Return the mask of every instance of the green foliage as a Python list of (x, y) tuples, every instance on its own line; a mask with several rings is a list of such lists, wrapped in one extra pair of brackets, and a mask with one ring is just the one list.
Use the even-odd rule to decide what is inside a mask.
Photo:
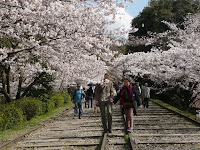
[(0, 118), (0, 129), (1, 131), (12, 128), (13, 127), (17, 125), (18, 125), (22, 124), (25, 118), (24, 119), (23, 113), (21, 109), (17, 107), (12, 104), (7, 104), (9, 105), (3, 105), (3, 107), (1, 107)]
[(174, 106), (179, 109), (183, 110), (187, 110), (189, 107), (190, 102), (191, 104), (190, 99), (192, 95), (192, 92), (188, 90), (183, 89), (182, 87), (176, 86), (175, 87), (169, 88), (163, 92), (158, 95), (158, 98), (167, 103), (173, 106)]
[(2, 112), (0, 112), (0, 131), (6, 130), (5, 129), (5, 119)]
[(45, 113), (53, 111), (55, 108), (55, 106), (58, 107), (62, 106), (64, 103), (69, 104), (71, 104), (71, 96), (67, 93), (59, 93), (51, 97), (51, 99), (45, 99), (47, 98), (42, 99), (38, 99), (29, 97), (18, 100), (16, 100), (8, 104), (2, 105), (0, 105), (0, 131), (3, 131), (9, 129), (16, 126), (17, 125), (21, 125), (26, 120), (31, 120), (33, 117), (44, 114)]
[(34, 64), (38, 62), (39, 62), (39, 58), (33, 54), (31, 54), (30, 53), (29, 58), (27, 61), (31, 64)]
[(25, 96), (30, 97), (46, 98), (48, 97), (52, 94), (53, 88), (51, 84), (51, 82), (55, 80), (54, 76), (47, 73), (44, 73), (46, 74), (42, 76), (35, 84), (30, 90), (28, 94)]
[(63, 94), (57, 94), (53, 96), (50, 98), (53, 102), (54, 100), (55, 106), (55, 107), (59, 107), (63, 105), (64, 103), (64, 99), (62, 95)]
[(151, 100), (159, 104), (172, 110), (180, 113), (192, 119), (194, 119), (198, 121), (200, 121), (200, 118), (196, 117), (196, 114), (191, 114), (193, 113), (186, 111), (188, 110), (184, 110), (184, 111), (179, 109), (176, 107), (170, 105), (160, 100), (155, 99)]
[(62, 95), (64, 99), (64, 103), (68, 103), (71, 102), (71, 96), (67, 93), (63, 93), (60, 95)]
[(149, 52), (152, 47), (152, 45), (147, 45), (149, 46), (144, 45), (140, 45), (134, 46), (128, 45), (126, 50), (126, 54), (134, 52)]
[(38, 41), (42, 41), (40, 42), (45, 43), (47, 41), (46, 38), (45, 39), (42, 35), (38, 34), (35, 36), (35, 39)]
[[(111, 51), (115, 51), (116, 53), (116, 51), (120, 53), (125, 54), (126, 52), (126, 47), (127, 49), (126, 45), (122, 45), (124, 46), (114, 46), (110, 48)], [(115, 54), (115, 58), (116, 57), (120, 54)]]
[(0, 38), (0, 48), (7, 47), (7, 48), (11, 48), (12, 47), (12, 43), (11, 40), (7, 39), (9, 38), (4, 37), (2, 38)]
[[(200, 2), (199, 2), (195, 0), (151, 0), (150, 3), (149, 7), (144, 8), (144, 9), (140, 14), (140, 15), (133, 19), (132, 24), (132, 26), (134, 26), (140, 30), (133, 35), (141, 36), (145, 36), (147, 35), (147, 31), (150, 31), (159, 33), (167, 30), (168, 28), (166, 25), (161, 22), (161, 21), (165, 20), (166, 21), (175, 23), (181, 26), (181, 24), (184, 20), (184, 19), (189, 13), (193, 14), (199, 12), (199, 10), (200, 8), (196, 7), (200, 5)], [(143, 28), (142, 25), (142, 24), (144, 24)]]
[[(200, 1), (196, 0), (151, 0), (148, 7), (145, 7), (141, 13), (135, 18), (132, 21), (132, 27), (135, 28), (135, 27), (139, 29), (137, 32), (130, 34), (136, 36), (140, 37), (145, 36), (149, 36), (148, 31), (159, 33), (169, 30), (168, 26), (161, 22), (164, 21), (164, 20), (173, 23), (177, 24), (178, 26), (179, 27), (183, 29), (185, 27), (182, 24), (185, 18), (188, 14), (194, 14), (200, 11)], [(144, 51), (146, 52), (150, 50), (153, 46), (157, 47), (161, 47), (165, 50), (166, 49), (167, 50), (166, 44), (163, 45), (159, 45), (160, 41), (156, 43), (155, 43), (149, 47), (148, 48), (144, 46), (143, 47), (139, 46), (135, 46), (131, 47), (128, 48), (128, 52), (137, 52)], [(161, 43), (166, 43), (165, 41), (166, 39)]]
[(0, 38), (0, 48), (5, 48), (3, 47), (10, 48), (14, 48), (12, 49), (20, 48), (18, 44), (20, 43), (15, 39), (10, 38), (5, 36), (5, 37)]
[(124, 136), (124, 140), (127, 142), (129, 139), (129, 135), (127, 134), (125, 135)]
[(43, 113), (49, 112), (53, 110), (55, 107), (55, 102), (49, 99), (45, 99), (47, 98), (43, 99), (42, 100), (42, 104), (43, 108), (41, 109), (43, 109)]
[(122, 46), (119, 48), (119, 52), (124, 54), (126, 51), (126, 46)]
[(41, 100), (35, 98), (27, 97), (29, 98), (25, 98), (15, 101), (15, 105), (20, 108), (22, 109), (23, 113), (23, 115), (27, 118), (25, 119), (29, 120), (35, 116), (37, 115), (41, 115), (43, 112), (42, 108), (42, 104)]

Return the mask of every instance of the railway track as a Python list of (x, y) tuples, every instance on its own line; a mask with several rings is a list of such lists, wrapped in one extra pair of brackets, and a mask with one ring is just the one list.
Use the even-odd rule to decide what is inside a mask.
[[(125, 121), (124, 117), (121, 113), (121, 109), (120, 109), (119, 105), (115, 105), (114, 108), (113, 112), (113, 116), (112, 133), (105, 133), (102, 142), (101, 146), (101, 150), (132, 150), (133, 148), (133, 142), (131, 134), (128, 134), (126, 131)], [(130, 138), (127, 137), (131, 136), (130, 137)]]
[(13, 143), (6, 147), (1, 149), (10, 150), (114, 150), (112, 149), (119, 150), (132, 150), (130, 140), (126, 141), (124, 140), (125, 130), (124, 121), (120, 110), (119, 105), (114, 105), (113, 110), (113, 126), (112, 133), (103, 133), (102, 125), (100, 118), (100, 113), (94, 113), (93, 108), (85, 109), (84, 115), (79, 119), (73, 113), (73, 109), (65, 111), (62, 115), (58, 116), (51, 121), (42, 126), (38, 129), (28, 134), (21, 140), (15, 143)]
[[(113, 118), (112, 133), (104, 133), (101, 125), (100, 114), (98, 113), (94, 113), (92, 109), (85, 109), (85, 113), (79, 120), (78, 117), (73, 115), (73, 110), (67, 110), (61, 115), (57, 117), (53, 120), (47, 123), (40, 128), (26, 135), (24, 139), (5, 149), (8, 150), (69, 150), (200, 150), (200, 126), (194, 123), (194, 121), (188, 121), (188, 119), (180, 116), (180, 115), (158, 105), (151, 101), (148, 109), (138, 109), (138, 115), (134, 117), (134, 125), (132, 133), (127, 134), (123, 116), (121, 115), (121, 111), (119, 105), (114, 105), (113, 110)], [(125, 136), (130, 138), (125, 140)]]
[(192, 121), (188, 121), (188, 119), (180, 116), (180, 115), (169, 110), (153, 102), (150, 102), (150, 104), (149, 108), (141, 109), (138, 110), (138, 116), (134, 116), (134, 129), (132, 135), (133, 138), (135, 142), (134, 147), (135, 150), (200, 150), (200, 125), (198, 125)]

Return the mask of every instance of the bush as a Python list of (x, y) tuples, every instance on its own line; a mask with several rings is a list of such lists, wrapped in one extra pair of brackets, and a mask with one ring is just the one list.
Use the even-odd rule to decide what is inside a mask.
[(62, 93), (62, 95), (64, 99), (64, 103), (68, 103), (71, 102), (71, 96), (67, 93)]
[(24, 116), (26, 116), (26, 119), (29, 120), (35, 116), (37, 115), (41, 115), (43, 112), (42, 108), (42, 104), (41, 100), (33, 98), (29, 98), (31, 97), (27, 98), (24, 98), (17, 101), (15, 101), (15, 105), (22, 109)]
[(4, 114), (1, 110), (0, 113), (0, 131), (6, 130), (5, 129), (6, 125), (5, 120), (6, 122), (6, 117), (5, 119)]
[(11, 104), (7, 104), (9, 105), (4, 105), (5, 107), (4, 106), (0, 113), (0, 129), (1, 131), (12, 128), (13, 127), (17, 125), (19, 125), (23, 123), (25, 119), (23, 115), (23, 113), (21, 109)]
[(64, 103), (64, 96), (63, 98), (62, 94), (57, 94), (53, 96), (50, 98), (50, 99), (54, 101), (55, 105), (55, 107), (59, 107), (63, 105)]
[(62, 94), (57, 94), (51, 97), (51, 99), (38, 99), (29, 97), (18, 100), (16, 100), (10, 103), (11, 104), (0, 105), (0, 131), (1, 131), (12, 128), (14, 126), (22, 124), (25, 120), (29, 120), (34, 117), (34, 116), (43, 114), (44, 113), (52, 111), (55, 107), (59, 107), (63, 105), (65, 103), (71, 103), (71, 96), (67, 93), (60, 93)]
[(47, 99), (42, 99), (43, 111), (43, 113), (49, 112), (53, 110), (55, 107), (55, 102), (53, 100)]

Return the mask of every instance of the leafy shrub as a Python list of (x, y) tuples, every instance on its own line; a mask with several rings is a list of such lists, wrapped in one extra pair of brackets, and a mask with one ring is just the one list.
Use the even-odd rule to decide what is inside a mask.
[(17, 125), (19, 125), (23, 123), (25, 119), (23, 115), (23, 113), (21, 109), (17, 107), (12, 104), (7, 104), (9, 105), (4, 105), (4, 106), (0, 113), (0, 130), (3, 130), (1, 131), (8, 129), (9, 129)]
[(35, 116), (38, 115), (51, 111), (56, 107), (60, 107), (61, 106), (65, 103), (71, 103), (71, 98), (69, 94), (67, 93), (60, 93), (62, 94), (57, 94), (51, 97), (51, 99), (38, 99), (29, 97), (18, 100), (15, 100), (15, 101), (5, 105), (0, 105), (0, 131), (1, 131), (12, 128), (14, 126), (22, 124), (25, 120), (29, 120)]
[(53, 110), (55, 107), (55, 102), (53, 100), (47, 99), (42, 99), (43, 111), (43, 113), (49, 112)]
[(15, 105), (22, 109), (23, 113), (26, 117), (27, 120), (29, 120), (35, 116), (37, 115), (41, 115), (43, 113), (42, 108), (42, 102), (38, 99), (32, 98), (28, 97), (30, 98), (24, 98), (19, 100), (15, 102)]
[(54, 101), (55, 105), (55, 107), (59, 107), (63, 105), (64, 103), (64, 96), (63, 98), (62, 94), (57, 94), (53, 96), (50, 98), (50, 99)]
[(62, 95), (64, 99), (64, 103), (68, 103), (71, 102), (71, 96), (67, 93), (63, 93), (60, 95)]
[(0, 113), (0, 131), (6, 130), (5, 129), (6, 125), (5, 120), (6, 122), (6, 117), (5, 119), (4, 114), (1, 110)]

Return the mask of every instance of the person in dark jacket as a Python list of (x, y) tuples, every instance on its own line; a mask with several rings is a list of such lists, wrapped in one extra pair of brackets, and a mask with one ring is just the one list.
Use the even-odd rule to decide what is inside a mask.
[(132, 83), (133, 89), (135, 91), (134, 96), (135, 101), (134, 102), (134, 107), (135, 109), (133, 111), (134, 115), (137, 115), (137, 109), (140, 105), (141, 106), (140, 96), (141, 94), (141, 90), (138, 82), (134, 83)]
[(86, 93), (87, 99), (88, 109), (90, 106), (90, 104), (92, 109), (93, 105), (93, 99), (94, 93), (92, 87), (89, 87), (89, 88)]

